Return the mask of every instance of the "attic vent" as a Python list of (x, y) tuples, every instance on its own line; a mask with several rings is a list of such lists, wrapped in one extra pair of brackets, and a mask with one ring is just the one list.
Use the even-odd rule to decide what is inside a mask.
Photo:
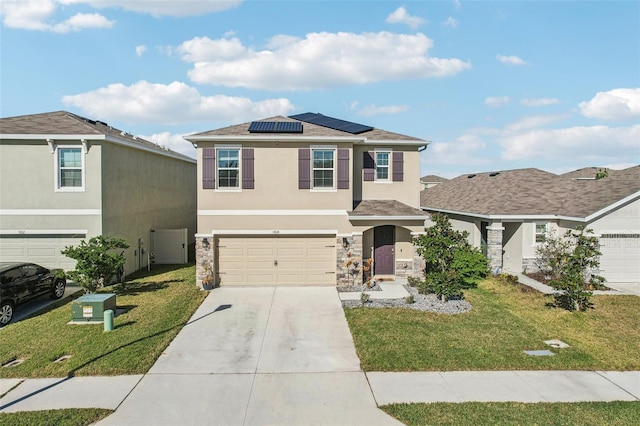
[(491, 177), (494, 177), (500, 174), (499, 172), (493, 172), (492, 174), (491, 172), (489, 176)]
[(475, 174), (471, 174), (467, 176), (469, 179), (473, 178), (477, 175)]
[(108, 126), (108, 124), (107, 123), (102, 121), (96, 120), (95, 123), (105, 125), (103, 126)]

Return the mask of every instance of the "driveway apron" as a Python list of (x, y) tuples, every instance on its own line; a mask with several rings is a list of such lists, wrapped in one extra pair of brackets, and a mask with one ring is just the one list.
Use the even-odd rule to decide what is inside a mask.
[(219, 288), (212, 292), (150, 370), (114, 414), (98, 424), (105, 425), (368, 425), (400, 424), (377, 408), (366, 378), (362, 371), (336, 289), (332, 287), (257, 287), (253, 288)]

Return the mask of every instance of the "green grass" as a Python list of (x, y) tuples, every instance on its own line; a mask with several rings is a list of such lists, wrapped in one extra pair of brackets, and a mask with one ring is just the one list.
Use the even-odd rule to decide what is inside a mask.
[[(376, 309), (366, 308), (344, 309), (363, 368), (368, 371), (516, 370), (528, 369), (535, 370), (640, 370), (638, 351), (640, 344), (640, 298), (633, 296), (593, 296), (594, 310), (574, 313), (548, 306), (554, 299), (536, 292), (522, 292), (518, 286), (502, 284), (493, 279), (484, 280), (476, 289), (465, 290), (465, 297), (474, 307), (469, 313), (454, 315), (436, 314), (405, 309)], [(522, 350), (550, 349), (557, 355), (550, 357), (528, 357)], [(552, 349), (542, 342), (550, 339), (559, 339), (571, 345), (569, 349)]]
[[(116, 317), (113, 331), (105, 334), (102, 324), (88, 325), (67, 325), (71, 318), (70, 302), (45, 313), (7, 326), (0, 330), (0, 363), (4, 364), (15, 359), (25, 359), (23, 363), (14, 367), (0, 368), (0, 378), (56, 377), (98, 375), (116, 375), (143, 374), (149, 369), (195, 311), (206, 295), (195, 286), (195, 266), (176, 268), (160, 267), (150, 273), (146, 273), (122, 286), (109, 287), (103, 292), (116, 292), (118, 308), (127, 308), (126, 312)], [(59, 363), (52, 362), (64, 355), (72, 355), (69, 360)]]
[(92, 424), (106, 417), (113, 412), (111, 410), (90, 408), (88, 409), (68, 409), (10, 413), (0, 413), (0, 426), (31, 426), (35, 425), (44, 426), (84, 426)]
[(409, 426), (416, 425), (453, 425), (457, 426), (498, 425), (573, 425), (595, 426), (597, 425), (616, 426), (637, 425), (640, 418), (640, 402), (584, 402), (582, 403), (539, 403), (535, 404), (515, 403), (444, 403), (422, 404), (396, 404), (380, 407), (386, 412)]

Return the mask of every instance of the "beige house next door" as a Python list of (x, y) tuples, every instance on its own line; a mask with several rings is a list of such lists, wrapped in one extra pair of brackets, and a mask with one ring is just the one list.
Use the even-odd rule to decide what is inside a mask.
[(220, 286), (249, 286), (253, 285), (296, 286), (319, 285), (336, 285), (336, 270), (335, 237), (317, 236), (267, 236), (261, 237), (225, 236), (219, 237), (217, 246), (218, 260), (218, 277)]

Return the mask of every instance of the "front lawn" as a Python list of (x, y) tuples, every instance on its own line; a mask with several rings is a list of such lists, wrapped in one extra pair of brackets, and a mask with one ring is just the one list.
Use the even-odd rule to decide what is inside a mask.
[(110, 415), (113, 411), (104, 409), (89, 408), (87, 409), (68, 409), (9, 413), (0, 413), (0, 426), (6, 425), (17, 426), (31, 426), (35, 425), (46, 426), (81, 426), (90, 425)]
[[(161, 266), (149, 273), (142, 273), (140, 277), (128, 282), (123, 286), (108, 287), (102, 291), (117, 294), (117, 306), (127, 310), (115, 318), (114, 331), (104, 333), (102, 324), (80, 325), (67, 325), (71, 318), (70, 303), (40, 315), (6, 326), (0, 330), (0, 365), (16, 359), (24, 359), (23, 363), (17, 366), (0, 368), (0, 378), (56, 377), (99, 375), (126, 375), (146, 373), (163, 351), (189, 319), (207, 295), (195, 286), (195, 266), (174, 268)], [(69, 360), (57, 363), (52, 362), (65, 355), (70, 355)]]
[(516, 403), (444, 403), (422, 404), (396, 404), (380, 407), (384, 411), (393, 416), (408, 426), (419, 425), (450, 425), (454, 426), (499, 425), (574, 425), (597, 426), (622, 426), (638, 424), (640, 417), (640, 402), (583, 402), (581, 403), (538, 403), (534, 404)]
[[(363, 369), (367, 371), (527, 370), (640, 370), (638, 351), (640, 345), (640, 298), (633, 296), (593, 296), (594, 310), (574, 313), (548, 306), (554, 298), (537, 292), (524, 292), (517, 286), (502, 284), (492, 277), (480, 283), (477, 289), (465, 290), (465, 297), (474, 307), (469, 313), (455, 315), (437, 314), (406, 309), (376, 309), (366, 308), (344, 309)], [(523, 350), (551, 349), (556, 355), (548, 357), (536, 357), (525, 355)], [(552, 349), (542, 341), (558, 338), (572, 347), (565, 349)]]

